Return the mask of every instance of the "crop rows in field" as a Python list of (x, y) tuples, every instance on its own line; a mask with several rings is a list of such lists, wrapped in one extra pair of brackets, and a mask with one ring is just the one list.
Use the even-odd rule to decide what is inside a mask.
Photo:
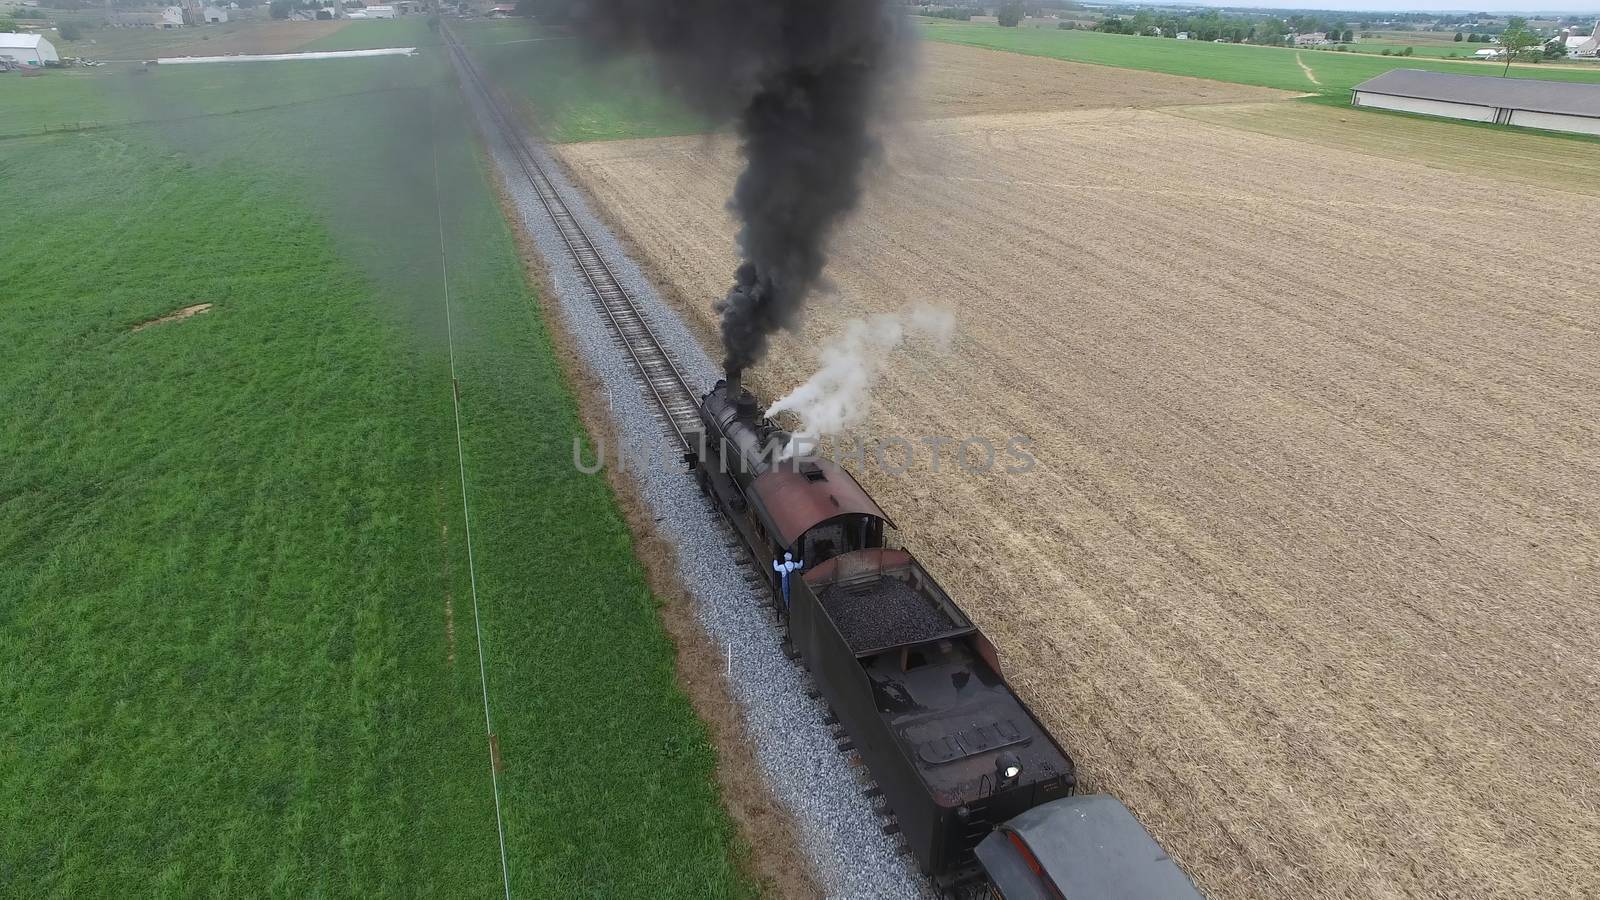
[[(1214, 896), (1557, 896), (1595, 881), (1600, 812), (1570, 800), (1586, 792), (1600, 670), (1588, 650), (1600, 636), (1588, 608), (1600, 494), (1592, 424), (1600, 415), (1595, 306), (1577, 283), (1548, 277), (1590, 259), (1600, 228), (1572, 195), (1401, 152), (1412, 121), (1373, 116), (1369, 128), (1395, 128), (1395, 143), (1346, 147), (1315, 132), (1278, 136), (1203, 122), (1199, 109), (1087, 109), (950, 118), (914, 126), (892, 143), (866, 208), (838, 237), (830, 274), (837, 286), (751, 377), (769, 395), (790, 389), (814, 369), (816, 346), (849, 318), (927, 301), (955, 310), (960, 324), (952, 352), (899, 357), (877, 392), (872, 433), (907, 437), (1030, 434), (1041, 466), (1026, 476), (975, 478), (949, 467), (897, 477), (867, 468), (865, 482), (1002, 650), (1014, 680), (1101, 786), (1125, 798)], [(715, 327), (709, 306), (733, 271), (734, 227), (722, 206), (738, 169), (731, 142), (683, 138), (565, 146), (562, 154), (710, 341)], [(1497, 142), (1501, 133), (1459, 128), (1458, 140)]]

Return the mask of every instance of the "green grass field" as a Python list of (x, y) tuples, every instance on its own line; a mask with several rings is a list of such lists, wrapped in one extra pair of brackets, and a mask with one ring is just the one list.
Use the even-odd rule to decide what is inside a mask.
[(167, 56), (193, 56), (314, 50), (364, 49), (395, 46), (430, 46), (437, 43), (437, 34), (430, 29), (424, 16), (417, 15), (388, 20), (350, 21), (343, 23), (323, 22), (241, 21), (177, 29), (86, 27), (78, 41), (66, 42), (52, 32), (51, 39), (63, 55), (105, 60), (141, 60)]
[[(1394, 68), (1413, 68), (1464, 74), (1499, 75), (1500, 68), (1472, 62), (1374, 56), (1357, 53), (1343, 53), (1165, 39), (1082, 31), (1001, 28), (990, 24), (924, 24), (920, 31), (926, 38), (1073, 61), (1161, 72), (1324, 95), (1348, 102), (1350, 89), (1360, 82)], [(1600, 70), (1547, 66), (1513, 66), (1511, 77), (1600, 83)], [(1299, 63), (1309, 66), (1319, 83), (1314, 83)]]
[[(0, 108), (26, 110), (23, 128), (63, 114), (25, 96), (44, 85), (56, 106), (105, 107), (114, 118), (164, 122), (0, 142), (0, 181), (20, 186), (0, 224), (0, 341), (0, 687), (0, 893), (15, 897), (206, 896), (498, 896), (501, 873), (453, 422), (450, 356), (454, 346), (487, 684), (503, 766), (499, 782), (511, 887), (516, 896), (729, 896), (752, 892), (712, 780), (713, 749), (673, 679), (673, 654), (608, 486), (569, 464), (578, 417), (456, 93), (438, 53), (420, 58), (169, 68), (136, 78), (102, 69), (95, 78), (0, 79)], [(211, 312), (134, 332), (131, 326), (198, 302)], [(441, 220), (454, 311), (452, 343), (442, 307)]]
[(408, 46), (419, 47), (431, 47), (440, 45), (439, 32), (429, 25), (428, 17), (413, 15), (394, 19), (352, 21), (332, 34), (310, 41), (298, 48), (303, 51), (322, 50), (350, 50)]
[(1348, 45), (1346, 52), (1374, 55), (1382, 55), (1382, 50), (1387, 49), (1393, 54), (1409, 47), (1413, 52), (1413, 57), (1442, 58), (1450, 58), (1453, 53), (1456, 58), (1468, 58), (1477, 50), (1483, 48), (1482, 44), (1392, 41), (1372, 39)]
[(599, 61), (586, 56), (576, 41), (548, 33), (528, 20), (472, 21), (455, 27), (473, 56), (512, 101), (522, 104), (528, 121), (536, 125), (547, 140), (561, 142), (655, 137), (699, 133), (707, 130), (707, 123), (663, 93), (659, 82), (643, 61), (634, 59)]

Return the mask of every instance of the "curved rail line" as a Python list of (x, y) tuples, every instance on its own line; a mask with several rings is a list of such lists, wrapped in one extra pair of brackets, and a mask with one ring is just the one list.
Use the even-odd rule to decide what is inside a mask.
[(640, 379), (645, 383), (663, 418), (686, 451), (693, 448), (694, 435), (700, 431), (697, 398), (670, 355), (655, 336), (648, 321), (554, 187), (514, 121), (506, 113), (500, 97), (447, 26), (440, 29), (459, 70), (467, 75), (462, 84), (476, 91), (551, 220), (555, 223), (574, 265), (583, 276), (590, 298), (604, 313), (616, 339), (627, 352)]

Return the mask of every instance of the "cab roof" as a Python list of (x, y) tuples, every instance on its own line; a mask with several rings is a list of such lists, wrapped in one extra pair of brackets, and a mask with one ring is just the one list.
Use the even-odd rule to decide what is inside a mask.
[(749, 493), (773, 524), (777, 537), (784, 546), (791, 546), (808, 530), (835, 517), (852, 514), (864, 514), (883, 520), (893, 527), (893, 522), (847, 471), (829, 460), (808, 460), (795, 465), (777, 465), (753, 479)]

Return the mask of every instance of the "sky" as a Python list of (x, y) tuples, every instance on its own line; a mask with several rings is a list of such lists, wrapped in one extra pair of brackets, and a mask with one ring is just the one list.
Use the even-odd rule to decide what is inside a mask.
[[(1558, 13), (1564, 15), (1576, 13), (1596, 14), (1600, 7), (1596, 0), (1491, 0), (1483, 6), (1465, 8), (1459, 0), (1373, 0), (1300, 0), (1296, 2), (1275, 2), (1271, 0), (1254, 0), (1249, 6), (1265, 9), (1286, 10), (1302, 10), (1310, 8), (1358, 12), (1403, 12), (1470, 11), (1527, 15), (1536, 12)], [(1205, 0), (1190, 0), (1200, 5), (1239, 7), (1242, 3)]]

